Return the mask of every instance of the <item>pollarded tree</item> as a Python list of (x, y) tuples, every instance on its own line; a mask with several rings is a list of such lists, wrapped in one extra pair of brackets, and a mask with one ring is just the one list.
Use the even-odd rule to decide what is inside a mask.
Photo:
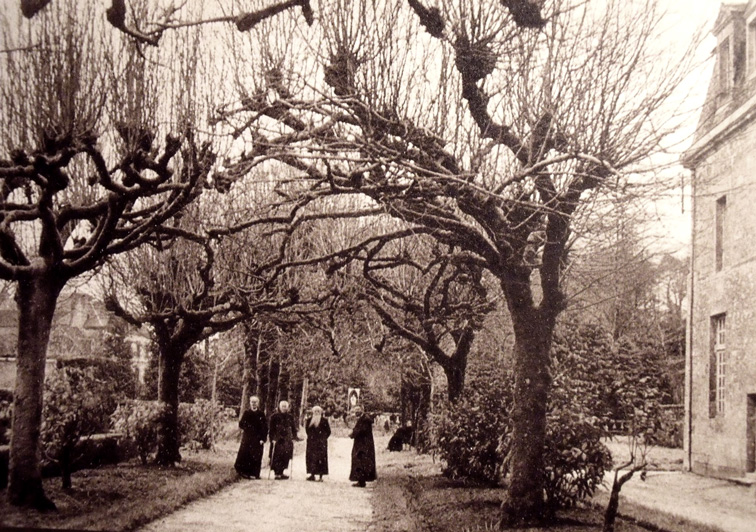
[[(173, 226), (158, 230), (152, 243), (122, 256), (110, 266), (108, 305), (116, 314), (137, 326), (150, 325), (158, 350), (158, 400), (162, 403), (163, 411), (158, 428), (158, 448), (156, 464), (173, 465), (180, 460), (178, 427), (179, 377), (184, 357), (191, 347), (217, 333), (230, 330), (243, 321), (306, 303), (307, 292), (287, 283), (279, 268), (286, 259), (287, 232), (275, 239), (276, 223), (286, 222), (289, 217), (237, 220), (252, 213), (251, 194), (218, 194), (209, 192), (184, 212)], [(249, 203), (242, 211), (236, 207), (239, 201)]]
[(383, 323), (392, 333), (411, 342), (421, 349), (430, 360), (438, 364), (443, 370), (447, 379), (448, 401), (455, 402), (463, 390), (467, 361), (477, 332), (483, 328), (485, 316), (495, 308), (495, 304), (488, 294), (481, 269), (456, 253), (453, 248), (447, 248), (430, 238), (411, 233), (394, 242), (391, 236), (378, 238), (368, 244), (362, 243), (354, 255), (343, 253), (342, 257), (361, 261), (364, 281), (354, 280), (355, 289), (360, 293), (356, 296), (367, 300)]
[[(538, 522), (543, 515), (544, 452), (547, 398), (550, 387), (549, 352), (556, 319), (567, 303), (562, 280), (568, 262), (573, 223), (582, 216), (601, 215), (596, 201), (623, 193), (643, 161), (657, 150), (673, 123), (664, 106), (684, 73), (686, 61), (661, 59), (651, 44), (660, 19), (653, 1), (592, 3), (568, 0), (485, 2), (438, 1), (432, 8), (417, 0), (405, 4), (335, 1), (319, 5), (320, 34), (307, 36), (310, 46), (291, 58), (275, 55), (281, 44), (268, 36), (270, 52), (255, 66), (269, 75), (250, 80), (238, 105), (224, 108), (222, 116), (253, 144), (236, 162), (240, 172), (274, 158), (300, 171), (309, 196), (358, 195), (419, 231), (461, 250), (476, 267), (490, 271), (499, 282), (511, 316), (515, 338), (514, 367), (516, 375), (510, 486), (502, 506), (502, 525)], [(313, 65), (306, 76), (286, 62)]]
[[(53, 507), (41, 488), (38, 447), (45, 359), (50, 327), (58, 294), (70, 279), (97, 268), (109, 257), (140, 246), (154, 229), (177, 213), (198, 195), (215, 158), (207, 143), (201, 141), (197, 109), (202, 101), (198, 24), (228, 21), (244, 32), (277, 13), (298, 7), (309, 24), (313, 19), (308, 0), (283, 1), (258, 11), (202, 20), (201, 5), (169, 2), (164, 10), (150, 2), (113, 0), (110, 4), (64, 0), (20, 0), (21, 13), (4, 9), (0, 71), (5, 74), (0, 87), (0, 278), (16, 282), (19, 317), (18, 361), (8, 494), (12, 504)], [(179, 14), (186, 12), (193, 22), (179, 22)]]
[(194, 37), (165, 43), (161, 57), (174, 61), (177, 74), (167, 77), (157, 60), (149, 60), (98, 21), (82, 15), (93, 3), (59, 1), (29, 23), (13, 20), (13, 13), (3, 12), (4, 48), (18, 50), (0, 55), (0, 68), (4, 73), (0, 90), (0, 278), (15, 281), (19, 316), (18, 360), (8, 492), (12, 504), (42, 507), (53, 506), (43, 492), (39, 468), (39, 436), (46, 351), (58, 295), (71, 279), (100, 267), (109, 257), (137, 247), (155, 230), (196, 197), (214, 158), (210, 149), (199, 142), (191, 123), (195, 105), (192, 100), (197, 61), (193, 51)]

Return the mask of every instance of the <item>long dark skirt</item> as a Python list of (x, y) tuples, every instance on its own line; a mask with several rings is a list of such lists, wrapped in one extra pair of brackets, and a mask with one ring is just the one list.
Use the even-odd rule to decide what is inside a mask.
[(314, 475), (326, 475), (329, 473), (328, 468), (328, 442), (327, 438), (311, 438), (307, 439), (306, 454), (306, 466), (307, 474)]
[(261, 464), (263, 455), (263, 445), (255, 435), (251, 435), (243, 434), (241, 442), (234, 467), (238, 473), (245, 476), (260, 477)]
[(271, 469), (278, 475), (282, 474), (284, 470), (288, 468), (289, 463), (293, 456), (293, 441), (279, 440), (275, 444), (272, 450)]
[(375, 452), (372, 434), (368, 437), (359, 438), (355, 440), (352, 452), (351, 468), (349, 480), (361, 482), (374, 481), (377, 477), (376, 473)]

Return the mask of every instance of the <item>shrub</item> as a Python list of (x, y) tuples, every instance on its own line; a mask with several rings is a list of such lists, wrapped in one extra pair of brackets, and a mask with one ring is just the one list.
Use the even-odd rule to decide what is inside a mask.
[(9, 443), (10, 437), (10, 431), (13, 408), (12, 394), (10, 399), (0, 398), (0, 445), (5, 445)]
[(600, 440), (606, 435), (600, 419), (590, 415), (574, 401), (569, 387), (557, 386), (552, 391), (547, 419), (546, 451), (544, 456), (546, 480), (545, 485), (547, 507), (553, 512), (558, 509), (574, 507), (578, 502), (592, 496), (603, 480), (605, 472), (612, 467), (611, 453)]
[(109, 356), (105, 358), (82, 358), (66, 360), (57, 362), (60, 368), (71, 369), (84, 369), (92, 373), (92, 377), (98, 382), (97, 393), (100, 406), (100, 415), (92, 421), (96, 424), (97, 432), (108, 432), (110, 424), (110, 416), (114, 412), (120, 401), (133, 395), (134, 385), (122, 374), (132, 372), (128, 366), (125, 370), (123, 361)]
[(42, 423), (40, 436), (44, 458), (58, 464), (62, 474), (63, 488), (70, 488), (73, 462), (76, 458), (76, 447), (81, 437), (92, 435), (98, 432), (105, 407), (101, 399), (103, 392), (103, 383), (96, 378), (94, 368), (60, 367), (51, 373), (46, 380)]
[(444, 463), (443, 473), (450, 478), (467, 478), (482, 482), (495, 483), (501, 476), (502, 457), (499, 447), (499, 436), (508, 432), (508, 415), (511, 408), (512, 392), (511, 375), (505, 375), (501, 378), (496, 378), (490, 373), (470, 382), (456, 404), (440, 408), (440, 413), (432, 418), (438, 452)]
[(114, 430), (123, 434), (136, 448), (137, 453), (141, 460), (142, 464), (146, 464), (149, 456), (155, 449), (157, 444), (157, 438), (156, 423), (162, 411), (161, 403), (152, 401), (142, 401), (137, 400), (119, 405), (111, 417)]
[[(438, 451), (444, 462), (444, 474), (453, 478), (468, 478), (489, 483), (501, 482), (507, 474), (506, 460), (511, 448), (512, 436), (509, 418), (512, 406), (514, 380), (512, 374), (504, 373), (498, 378), (491, 372), (470, 382), (458, 403), (445, 407), (436, 419)], [(603, 479), (604, 473), (612, 464), (609, 450), (601, 442), (604, 432), (599, 419), (588, 414), (581, 401), (573, 397), (571, 389), (560, 381), (551, 393), (547, 423), (547, 433), (545, 455), (545, 488), (547, 508), (551, 511), (572, 506), (579, 501), (592, 495)]]
[(179, 427), (181, 446), (196, 447), (203, 449), (211, 449), (221, 434), (227, 414), (223, 406), (204, 399), (198, 399), (193, 403), (180, 403), (179, 408)]
[(682, 448), (683, 444), (682, 431), (684, 409), (675, 405), (661, 407), (655, 428), (648, 438), (648, 443), (673, 448)]
[[(122, 433), (131, 444), (135, 446), (142, 463), (146, 464), (149, 457), (156, 450), (157, 442), (157, 423), (163, 410), (160, 402), (136, 400), (120, 405), (112, 416), (113, 430)], [(184, 446), (205, 449), (211, 449), (222, 434), (224, 423), (230, 413), (220, 405), (214, 405), (210, 400), (199, 399), (194, 403), (179, 403), (178, 422), (180, 444)]]

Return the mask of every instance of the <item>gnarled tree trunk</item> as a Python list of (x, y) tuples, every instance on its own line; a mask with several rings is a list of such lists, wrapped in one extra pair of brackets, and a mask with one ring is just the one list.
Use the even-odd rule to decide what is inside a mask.
[(550, 346), (557, 312), (535, 308), (529, 294), (522, 293), (508, 300), (515, 333), (514, 361), (515, 379), (514, 403), (512, 413), (513, 434), (510, 461), (510, 485), (502, 505), (500, 527), (524, 526), (541, 523), (551, 517), (547, 513), (544, 497), (544, 470), (543, 453), (546, 437), (546, 417), (548, 396), (552, 381), (549, 369)]
[(47, 498), (43, 490), (40, 467), (40, 431), (42, 416), (46, 356), (52, 321), (58, 296), (65, 282), (58, 280), (49, 271), (18, 281), (17, 305), (19, 312), (19, 327), (16, 380), (9, 460), (8, 498), (12, 505), (33, 507), (42, 510), (56, 509), (54, 503)]
[(462, 330), (459, 334), (455, 336), (456, 347), (454, 352), (451, 357), (435, 358), (436, 362), (443, 363), (441, 364), (447, 380), (448, 392), (448, 399), (450, 403), (456, 403), (462, 394), (464, 387), (468, 357), (470, 351), (475, 337), (475, 328), (469, 327)]
[(161, 465), (172, 466), (181, 461), (181, 456), (179, 451), (180, 443), (178, 423), (179, 389), (179, 375), (184, 352), (179, 350), (169, 348), (161, 349), (159, 364), (158, 389), (158, 398), (163, 408), (158, 422), (157, 433), (158, 445), (155, 463)]

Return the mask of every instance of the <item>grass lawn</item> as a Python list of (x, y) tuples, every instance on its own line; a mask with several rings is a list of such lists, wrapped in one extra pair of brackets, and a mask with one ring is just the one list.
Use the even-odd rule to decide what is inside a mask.
[[(406, 490), (411, 494), (412, 503), (409, 505), (421, 516), (424, 529), (436, 532), (459, 532), (496, 530), (495, 525), (498, 518), (499, 507), (506, 491), (502, 488), (492, 488), (476, 486), (456, 481), (455, 482), (439, 475), (427, 477), (412, 477), (407, 480)], [(602, 529), (603, 519), (603, 512), (600, 508), (585, 507), (561, 512), (556, 523), (545, 530), (563, 532), (594, 532)], [(618, 532), (648, 532), (649, 529), (625, 520), (618, 520), (614, 529)], [(530, 528), (531, 532), (542, 530), (537, 528)]]
[(131, 530), (170, 512), (190, 501), (206, 496), (235, 481), (238, 477), (232, 466), (238, 443), (233, 439), (220, 443), (215, 451), (182, 452), (183, 461), (176, 468), (163, 468), (152, 465), (142, 466), (138, 459), (115, 465), (77, 472), (72, 476), (72, 490), (62, 490), (60, 478), (44, 479), (45, 492), (57, 504), (58, 512), (41, 513), (28, 510), (21, 510), (8, 504), (5, 495), (5, 490), (0, 492), (0, 526), (4, 527), (72, 529), (77, 530), (104, 530), (116, 532)]
[[(60, 478), (44, 479), (46, 493), (58, 504), (59, 512), (41, 513), (18, 509), (7, 504), (4, 492), (0, 492), (0, 528), (14, 527), (56, 529), (126, 531), (131, 530), (169, 513), (190, 501), (209, 495), (234, 482), (238, 477), (231, 466), (239, 444), (235, 433), (220, 443), (215, 451), (183, 452), (183, 460), (176, 468), (161, 468), (151, 465), (143, 466), (136, 460), (73, 474), (73, 489), (66, 491), (60, 489)], [(379, 477), (373, 496), (373, 532), (473, 532), (494, 530), (504, 490), (447, 479), (440, 474), (440, 464), (429, 455), (419, 455), (413, 451), (390, 453), (385, 449), (388, 436), (376, 431), (376, 446)], [(617, 519), (616, 532), (711, 532), (715, 530), (622, 502), (619, 513), (630, 517)], [(595, 532), (601, 530), (604, 510), (602, 500), (559, 514), (560, 520), (549, 528), (528, 529), (532, 532)], [(666, 461), (673, 468), (678, 459), (672, 455)]]
[[(384, 464), (378, 481), (376, 493), (382, 499), (386, 499), (386, 503), (374, 502), (374, 509), (378, 532), (472, 532), (495, 530), (500, 504), (505, 494), (505, 489), (478, 485), (463, 481), (453, 481), (441, 475), (441, 464), (427, 455), (419, 455), (413, 451), (391, 453), (379, 448), (378, 462)], [(615, 530), (619, 532), (720, 532), (720, 530), (636, 506), (628, 502), (621, 502)], [(578, 508), (559, 513), (559, 522), (547, 528), (530, 528), (528, 532), (591, 532), (602, 531), (605, 500), (595, 500)], [(655, 450), (655, 462), (660, 468), (669, 469), (679, 468), (677, 450)], [(396, 501), (401, 499), (404, 512), (413, 516), (412, 523), (401, 523), (396, 527), (399, 514)], [(621, 446), (625, 443), (621, 441), (614, 444)]]
[[(502, 488), (493, 488), (477, 486), (450, 480), (440, 475), (433, 476), (412, 476), (405, 479), (405, 489), (408, 494), (409, 506), (419, 518), (420, 525), (417, 529), (437, 532), (471, 532), (495, 530), (499, 507), (506, 491)], [(713, 529), (661, 514), (650, 515), (648, 510), (643, 510), (638, 518), (618, 517), (615, 526), (616, 532), (646, 532), (650, 531), (689, 532), (713, 532)], [(561, 512), (556, 523), (548, 528), (528, 528), (529, 532), (545, 531), (558, 532), (596, 532), (602, 529), (604, 507), (585, 505), (581, 507)], [(620, 513), (624, 515), (638, 515), (638, 508), (623, 508), (621, 503)], [(626, 514), (623, 510), (630, 510)]]

